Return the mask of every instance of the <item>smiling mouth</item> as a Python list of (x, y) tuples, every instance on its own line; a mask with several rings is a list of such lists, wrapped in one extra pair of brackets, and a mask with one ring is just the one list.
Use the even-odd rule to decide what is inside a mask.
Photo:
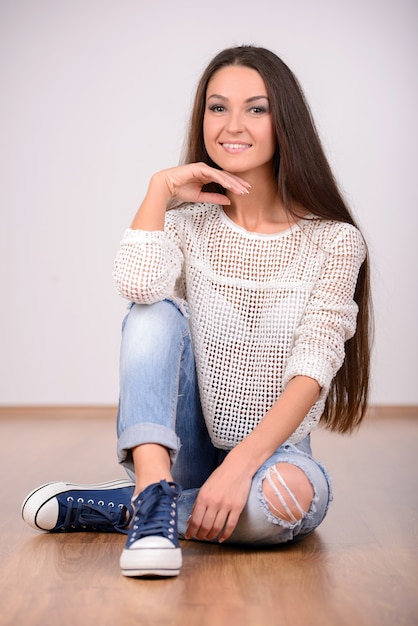
[(226, 143), (221, 143), (221, 145), (225, 150), (235, 152), (240, 152), (245, 150), (251, 147), (251, 144), (237, 143), (228, 143), (224, 142)]
[(247, 148), (251, 146), (251, 144), (235, 143), (227, 143), (225, 142), (221, 144), (224, 147), (234, 149), (238, 149)]

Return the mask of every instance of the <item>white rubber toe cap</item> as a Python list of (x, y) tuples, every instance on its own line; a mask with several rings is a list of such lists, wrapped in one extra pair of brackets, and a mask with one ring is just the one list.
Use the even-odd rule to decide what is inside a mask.
[(164, 537), (158, 536), (147, 536), (149, 537), (144, 537), (134, 542), (129, 546), (129, 550), (144, 549), (175, 549), (174, 544), (168, 539)]
[(35, 521), (36, 527), (46, 531), (52, 530), (56, 526), (59, 512), (59, 506), (57, 498), (53, 498), (42, 506), (35, 517)]

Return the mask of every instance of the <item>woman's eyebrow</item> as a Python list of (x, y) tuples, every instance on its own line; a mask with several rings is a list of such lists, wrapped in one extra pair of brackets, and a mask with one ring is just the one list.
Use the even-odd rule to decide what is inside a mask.
[[(270, 100), (267, 96), (263, 95), (256, 95), (258, 96), (253, 96), (245, 100), (246, 104), (260, 99)], [(212, 94), (206, 99), (208, 100), (212, 99), (212, 98), (224, 101), (228, 101), (228, 98), (219, 94)]]

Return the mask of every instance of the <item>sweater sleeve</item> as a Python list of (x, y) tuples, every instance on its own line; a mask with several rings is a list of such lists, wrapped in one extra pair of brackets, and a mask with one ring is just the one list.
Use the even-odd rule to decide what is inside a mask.
[(183, 254), (181, 250), (179, 236), (176, 226), (176, 217), (173, 210), (166, 214), (165, 231), (147, 231), (127, 229), (124, 234), (114, 264), (113, 276), (116, 289), (119, 295), (139, 304), (151, 304), (169, 297), (177, 296), (177, 286), (182, 272), (183, 262)]
[(317, 380), (322, 389), (322, 399), (327, 395), (332, 380), (342, 365), (345, 354), (344, 343), (355, 334), (358, 307), (353, 298), (359, 270), (366, 256), (366, 248), (360, 232), (355, 227), (348, 224), (342, 224), (328, 251), (322, 273), (314, 286), (302, 317), (294, 335), (293, 348), (285, 369), (283, 382), (284, 386), (296, 375), (305, 375)]

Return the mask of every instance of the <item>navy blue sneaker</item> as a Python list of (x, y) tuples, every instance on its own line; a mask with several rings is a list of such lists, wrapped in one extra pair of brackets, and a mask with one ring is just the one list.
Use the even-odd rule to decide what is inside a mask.
[(126, 544), (120, 559), (122, 574), (133, 577), (148, 576), (158, 576), (162, 577), (178, 575), (182, 564), (181, 548), (179, 547), (177, 525), (177, 502), (181, 489), (176, 483), (163, 481), (150, 485), (135, 498), (132, 503), (134, 510)]
[(105, 532), (119, 532), (127, 534), (127, 528), (132, 511), (131, 500), (134, 490), (134, 483), (128, 480), (118, 480), (97, 484), (83, 485), (61, 482), (52, 482), (39, 487), (28, 495), (22, 506), (22, 516), (24, 521), (35, 529), (53, 532), (84, 532), (88, 531)]

